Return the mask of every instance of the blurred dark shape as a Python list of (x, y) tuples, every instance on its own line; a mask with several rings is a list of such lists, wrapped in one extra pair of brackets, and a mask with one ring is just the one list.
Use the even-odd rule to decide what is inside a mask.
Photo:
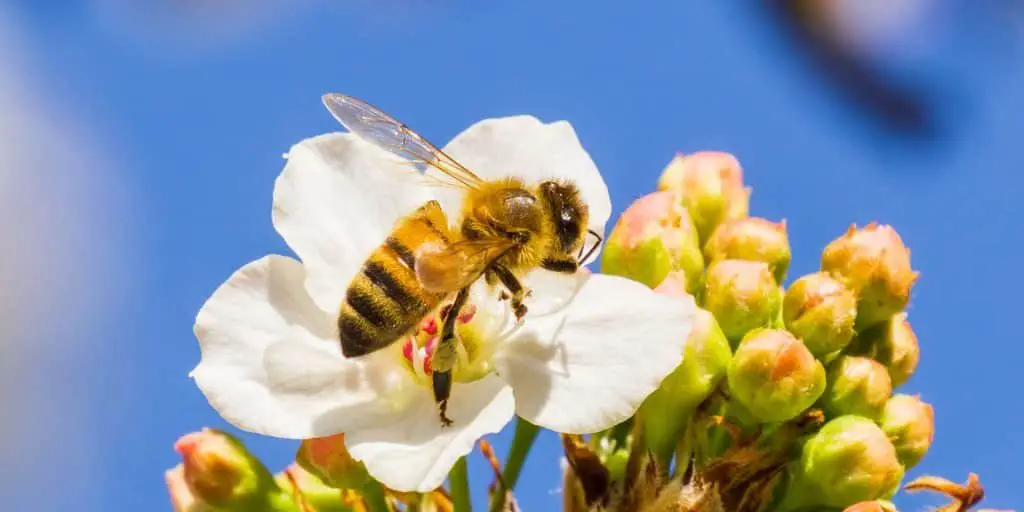
[(932, 143), (943, 134), (938, 117), (937, 101), (933, 91), (922, 86), (903, 83), (884, 73), (870, 57), (859, 51), (845, 39), (840, 27), (833, 22), (836, 3), (832, 0), (768, 0), (764, 5), (768, 13), (788, 34), (797, 50), (801, 51), (828, 84), (860, 113), (876, 126), (904, 140)]

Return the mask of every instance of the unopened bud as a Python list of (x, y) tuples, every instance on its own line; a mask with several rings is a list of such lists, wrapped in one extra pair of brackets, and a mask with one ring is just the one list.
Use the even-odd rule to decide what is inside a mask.
[(330, 487), (342, 489), (357, 489), (362, 487), (369, 477), (362, 463), (352, 458), (346, 448), (344, 434), (338, 434), (332, 436), (303, 440), (296, 455), (296, 461), (300, 466)]
[(682, 271), (687, 279), (687, 290), (692, 292), (698, 284), (704, 265), (696, 231), (688, 213), (680, 204), (678, 196), (672, 192), (664, 191), (649, 194), (637, 200), (629, 206), (619, 219), (609, 236), (602, 253), (601, 269), (603, 273), (623, 276), (643, 283), (653, 288), (659, 284), (670, 271)]
[(897, 455), (904, 466), (908, 469), (918, 464), (927, 452), (933, 440), (934, 432), (934, 415), (932, 407), (915, 396), (898, 394), (889, 399), (883, 410), (880, 421), (881, 427), (895, 447)]
[(261, 493), (266, 491), (264, 478), (270, 479), (269, 473), (254, 457), (247, 452), (241, 442), (226, 433), (212, 429), (205, 429), (201, 431), (185, 435), (175, 443), (174, 448), (183, 458), (183, 478), (189, 489), (198, 501), (219, 507), (232, 508), (259, 498)]
[(854, 324), (856, 316), (856, 296), (837, 280), (824, 273), (814, 273), (802, 277), (793, 282), (786, 292), (783, 305), (783, 318), (787, 329), (804, 342), (812, 353), (819, 358), (842, 349), (848, 345), (854, 334)]
[(664, 170), (659, 180), (658, 186), (659, 190), (673, 190), (682, 192), (682, 203), (688, 210), (700, 236), (702, 243), (708, 240), (712, 233), (719, 224), (727, 220), (745, 218), (748, 212), (750, 190), (743, 187), (742, 170), (740, 164), (734, 156), (723, 152), (704, 151), (686, 155), (677, 155)]
[(786, 494), (788, 498), (830, 507), (843, 508), (860, 502), (887, 498), (897, 487), (905, 472), (897, 457), (895, 449), (882, 430), (871, 420), (859, 416), (849, 415), (831, 420), (804, 444), (798, 466), (793, 479), (794, 487)]
[(187, 484), (184, 477), (184, 466), (180, 464), (165, 473), (165, 480), (168, 490), (173, 512), (192, 512), (198, 510), (199, 505), (196, 498), (192, 493)]
[(827, 386), (821, 400), (821, 407), (829, 417), (835, 417), (853, 414), (858, 415), (874, 420), (878, 420), (892, 393), (891, 380), (885, 367), (873, 359), (854, 356), (841, 356), (830, 365), (827, 374)]
[(920, 355), (920, 350), (917, 338), (904, 312), (891, 317), (888, 321), (860, 333), (853, 342), (848, 350), (850, 354), (867, 356), (872, 358), (884, 365), (888, 369), (894, 389), (901, 386), (912, 376), (918, 366)]
[(698, 308), (693, 327), (687, 339), (681, 364), (667, 377), (663, 380), (659, 388), (647, 398), (641, 408), (646, 444), (655, 455), (659, 463), (666, 467), (676, 445), (697, 406), (707, 398), (725, 376), (731, 356), (731, 350), (729, 344), (711, 313)]
[(822, 270), (833, 275), (858, 296), (858, 310), (857, 326), (862, 329), (875, 325), (902, 311), (908, 304), (912, 286), (919, 276), (911, 269), (910, 253), (895, 230), (890, 226), (873, 223), (861, 229), (851, 227), (847, 233), (833, 241), (825, 249), (822, 256)]
[(791, 253), (785, 221), (774, 223), (761, 218), (744, 218), (724, 222), (714, 231), (704, 247), (705, 261), (709, 263), (714, 261), (730, 259), (766, 262), (772, 271), (777, 283), (782, 283), (785, 279), (791, 259)]
[(825, 388), (825, 371), (820, 361), (816, 360), (803, 344), (786, 331), (773, 329), (761, 329), (752, 332), (743, 338), (732, 359), (727, 371), (729, 387), (733, 398), (744, 408), (763, 422), (779, 422), (792, 419), (812, 405), (821, 395)]
[(297, 512), (301, 512), (306, 510), (327, 512), (332, 511), (340, 512), (352, 510), (363, 510), (354, 505), (362, 505), (362, 499), (356, 490), (341, 490), (328, 486), (314, 475), (310, 473), (297, 464), (292, 464), (283, 471), (275, 475), (275, 480), (279, 486), (287, 491), (293, 503), (300, 505)]
[(756, 328), (769, 326), (779, 316), (782, 300), (780, 290), (767, 263), (736, 260), (722, 260), (711, 265), (707, 272), (704, 294), (704, 307), (713, 314), (727, 337), (734, 344), (748, 332)]

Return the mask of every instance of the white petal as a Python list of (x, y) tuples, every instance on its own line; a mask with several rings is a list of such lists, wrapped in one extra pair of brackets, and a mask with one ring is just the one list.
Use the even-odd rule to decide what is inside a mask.
[(275, 184), (273, 216), (274, 226), (303, 262), (307, 275), (306, 288), (323, 310), (333, 311), (338, 307), (348, 284), (371, 251), (385, 240), (397, 220), (432, 199), (430, 192), (418, 177), (394, 157), (351, 134), (332, 133), (305, 140), (291, 148), (287, 165)]
[(191, 374), (213, 407), (228, 421), (242, 429), (267, 435), (297, 439), (324, 436), (388, 421), (394, 408), (404, 406), (413, 388), (419, 388), (396, 360), (400, 355), (394, 350), (386, 350), (358, 360), (345, 359), (342, 355), (333, 316), (324, 312), (313, 303), (303, 286), (305, 276), (301, 262), (282, 256), (269, 256), (242, 267), (216, 290), (198, 314), (194, 330), (202, 351), (201, 361)]
[(605, 226), (611, 213), (611, 204), (608, 189), (592, 159), (582, 146), (572, 126), (566, 120), (545, 124), (533, 116), (516, 116), (480, 121), (454, 138), (445, 148), (445, 152), (485, 180), (511, 176), (521, 177), (528, 183), (537, 183), (549, 179), (563, 179), (575, 182), (590, 210), (590, 228), (603, 235)]
[(493, 361), (499, 375), (514, 388), (517, 414), (527, 420), (555, 431), (569, 433), (590, 433), (613, 426), (632, 415), (640, 404), (681, 361), (685, 342), (694, 322), (695, 308), (691, 301), (657, 295), (642, 284), (620, 277), (594, 275), (588, 277), (567, 307), (558, 314), (539, 317), (527, 317), (526, 321), (499, 350)]
[[(571, 274), (566, 274), (540, 269), (535, 269), (524, 276), (521, 281), (523, 286), (532, 293), (524, 302), (528, 309), (528, 318), (536, 318), (540, 316), (555, 314), (562, 312), (565, 307), (569, 305), (584, 284), (588, 279), (588, 273), (584, 271)], [(508, 305), (504, 303), (507, 310)]]
[(353, 458), (363, 461), (371, 475), (389, 487), (397, 490), (427, 492), (440, 486), (457, 460), (471, 451), (476, 441), (485, 435), (500, 431), (514, 416), (514, 401), (511, 389), (498, 377), (491, 375), (480, 380), (465, 384), (456, 383), (453, 387), (447, 415), (455, 422), (447, 428), (442, 428), (430, 389), (422, 386), (420, 395), (394, 422), (375, 429), (365, 429), (346, 433), (346, 444)]

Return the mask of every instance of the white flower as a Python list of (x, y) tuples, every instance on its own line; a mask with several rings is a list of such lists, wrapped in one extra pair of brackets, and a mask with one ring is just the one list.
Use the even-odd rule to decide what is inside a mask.
[[(203, 358), (191, 375), (213, 406), (228, 421), (245, 430), (278, 437), (302, 439), (344, 433), (348, 450), (376, 478), (393, 489), (428, 491), (441, 485), (451, 467), (481, 436), (498, 431), (517, 414), (532, 423), (560, 432), (587, 433), (605, 429), (631, 416), (642, 401), (681, 362), (683, 347), (693, 321), (693, 307), (679, 300), (658, 296), (642, 285), (626, 279), (581, 272), (571, 277), (537, 269), (523, 281), (533, 291), (524, 322), (516, 327), (507, 306), (480, 282), (472, 296), (473, 319), (458, 330), (463, 345), (447, 412), (454, 425), (442, 428), (424, 365), (425, 350), (406, 339), (362, 358), (346, 359), (341, 352), (336, 318), (348, 284), (371, 251), (385, 239), (396, 220), (431, 199), (433, 190), (402, 177), (396, 159), (352, 135), (335, 133), (308, 139), (293, 147), (274, 191), (273, 225), (303, 262), (282, 256), (268, 256), (242, 267), (214, 292), (197, 317), (195, 328)], [(590, 207), (591, 228), (602, 234), (611, 209), (607, 188), (568, 122), (544, 124), (531, 116), (486, 120), (461, 133), (444, 150), (484, 179), (513, 174), (532, 182), (553, 178), (573, 179)]]

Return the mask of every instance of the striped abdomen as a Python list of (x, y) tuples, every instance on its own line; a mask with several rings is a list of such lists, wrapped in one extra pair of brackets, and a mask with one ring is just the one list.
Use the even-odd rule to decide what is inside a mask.
[(420, 323), (425, 316), (438, 305), (446, 295), (425, 291), (415, 276), (415, 251), (422, 245), (428, 243), (446, 244), (451, 240), (445, 215), (436, 201), (430, 201), (397, 224), (385, 242), (372, 253), (348, 287), (338, 320), (341, 345), (345, 357), (357, 357), (383, 348), (407, 334)]

